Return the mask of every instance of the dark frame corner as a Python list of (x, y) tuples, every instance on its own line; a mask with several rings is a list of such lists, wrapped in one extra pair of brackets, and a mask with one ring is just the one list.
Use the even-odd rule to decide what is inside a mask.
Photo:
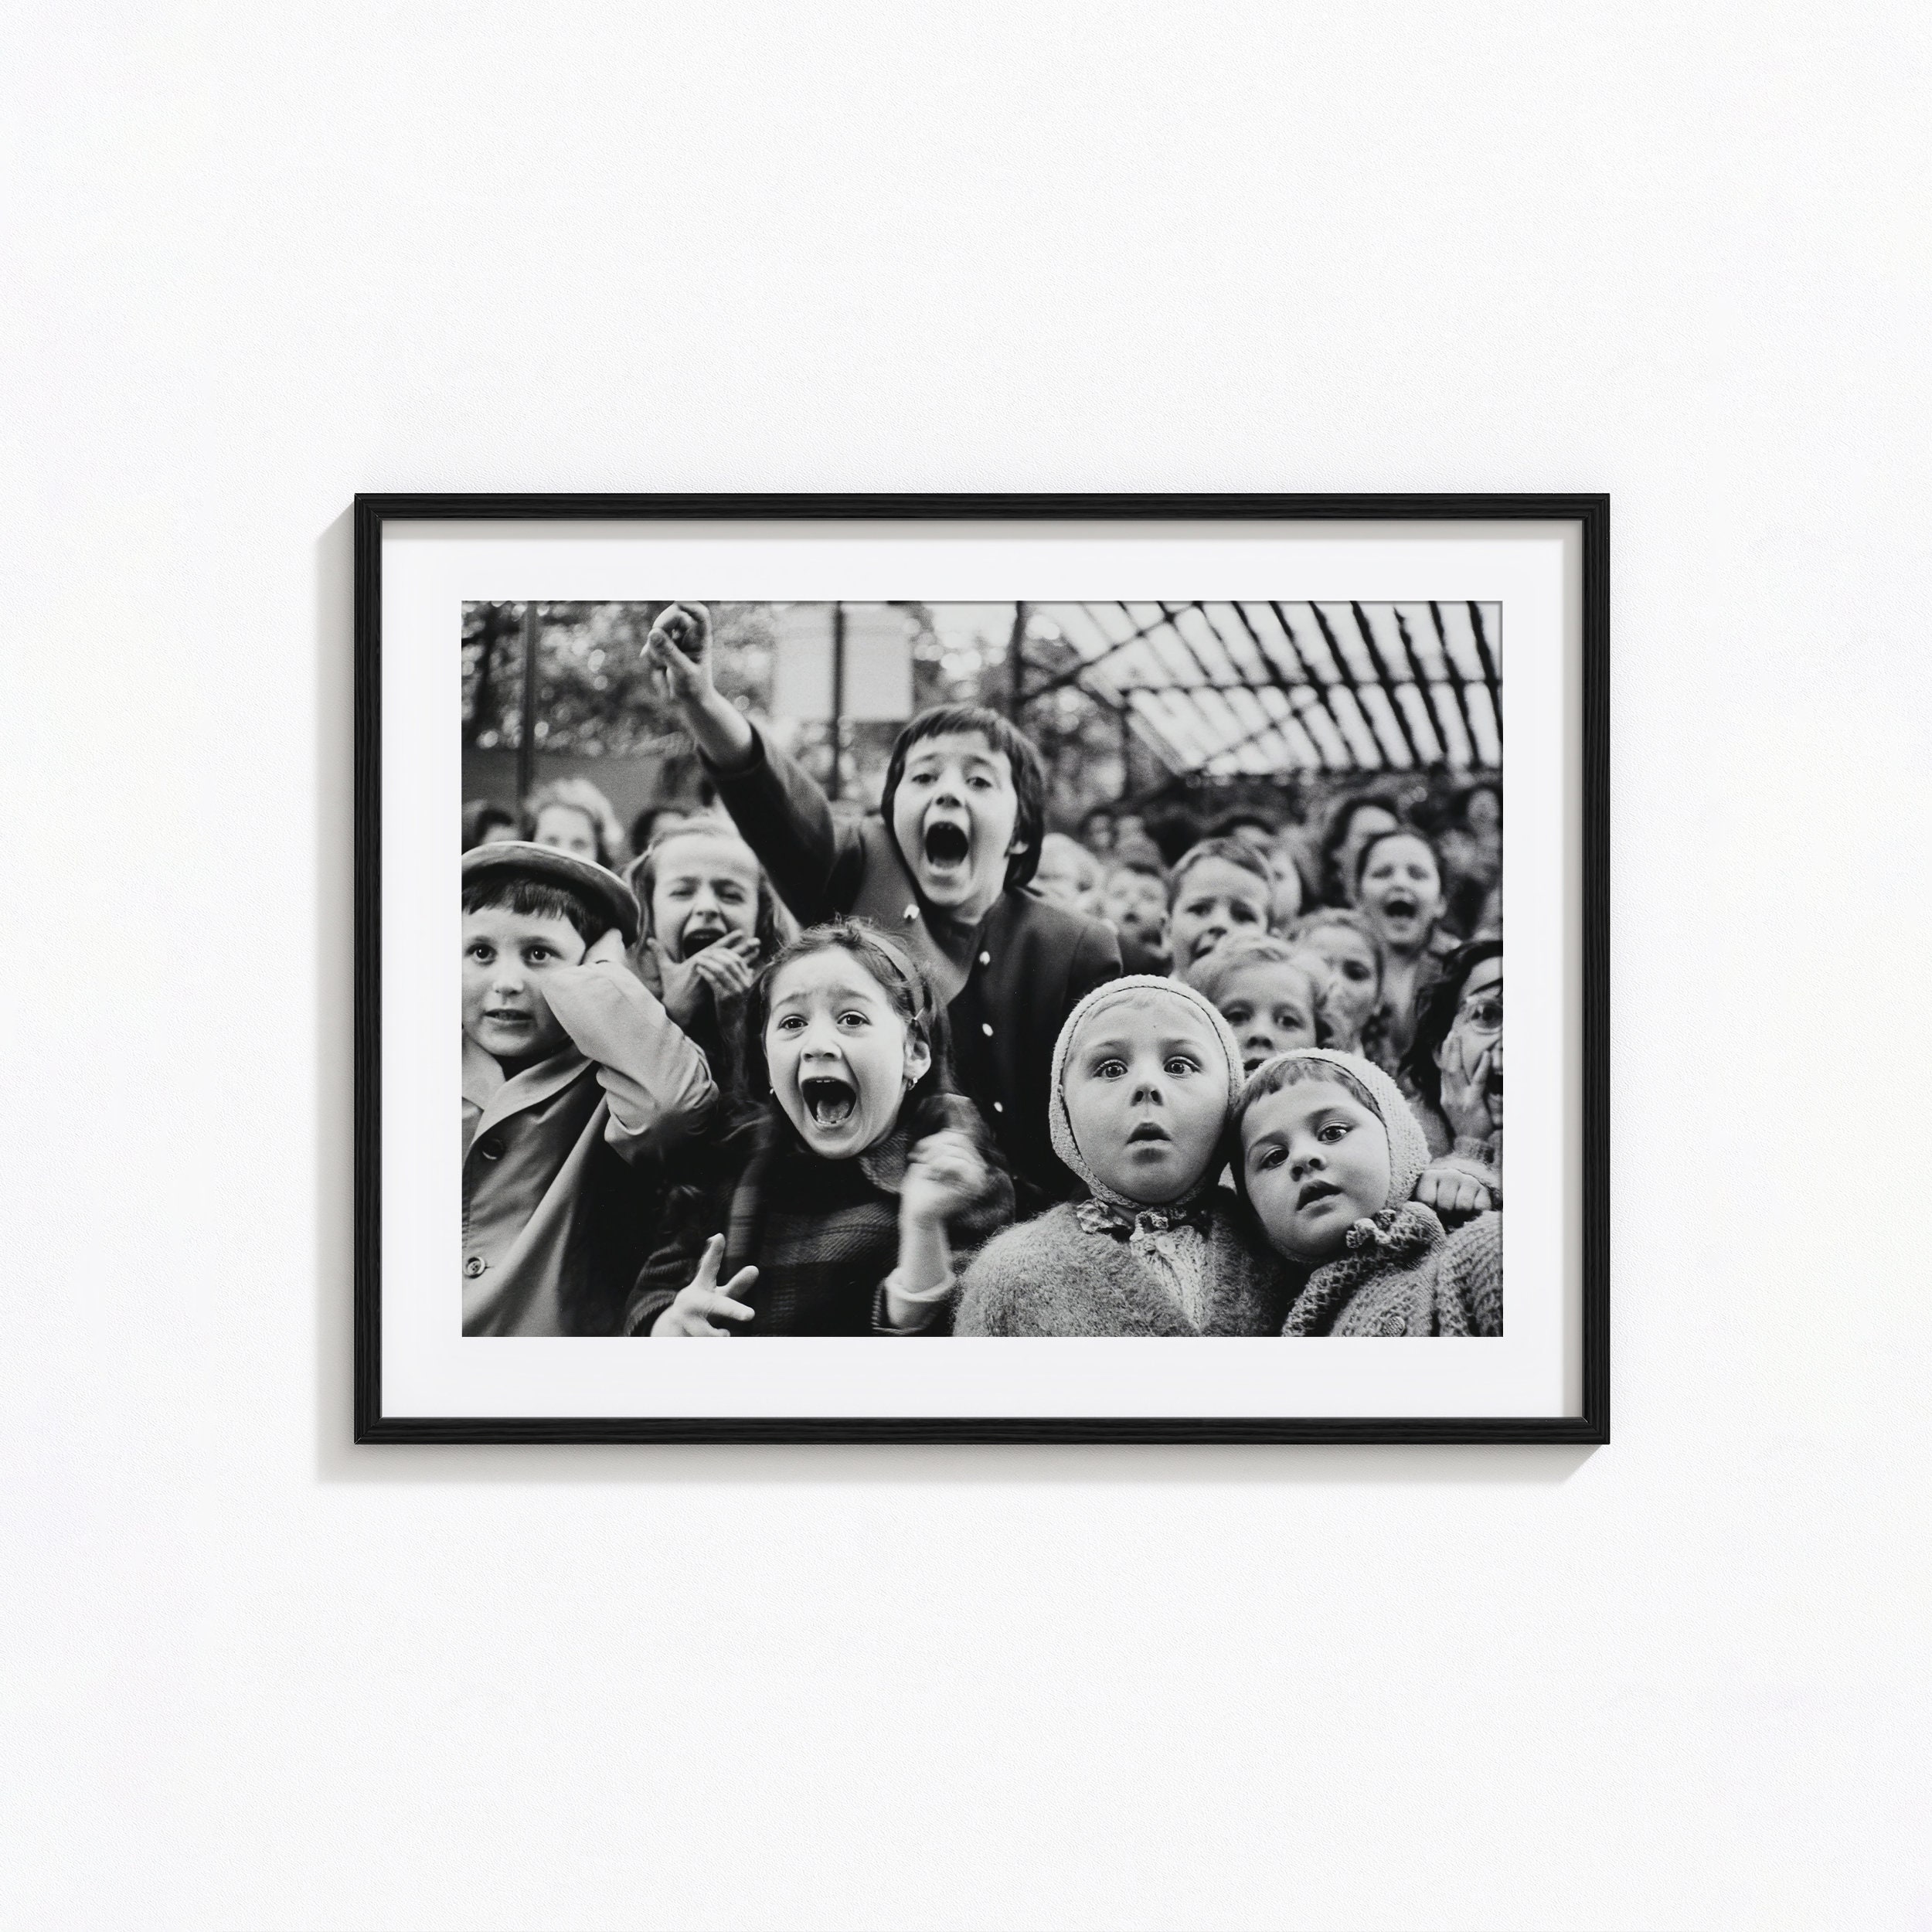
[[(354, 1440), (358, 1443), (1027, 1443), (1533, 1444), (1598, 1446), (1610, 1441), (1609, 1012), (1610, 498), (1606, 494), (1230, 495), (359, 495), (355, 500), (355, 1366)], [(1199, 520), (1538, 522), (1577, 523), (1582, 536), (1582, 1366), (1580, 1413), (1560, 1418), (753, 1420), (395, 1418), (381, 1413), (381, 1219), (380, 968), (382, 538), (390, 522), (723, 520)]]

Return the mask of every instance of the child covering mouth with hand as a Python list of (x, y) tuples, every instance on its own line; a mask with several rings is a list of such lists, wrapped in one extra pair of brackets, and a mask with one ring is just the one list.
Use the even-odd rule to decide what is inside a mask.
[(1060, 1034), (1052, 1066), (1051, 1131), (1056, 1150), (1090, 1189), (1087, 1200), (1058, 1206), (992, 1240), (964, 1277), (956, 1326), (960, 1335), (1030, 1336), (1259, 1335), (1277, 1332), (1285, 1303), (1277, 1270), (1232, 1194), (1216, 1186), (1228, 1120), (1240, 1084), (1240, 1049), (1213, 1005), (1191, 988), (1173, 980), (1134, 975), (1100, 988), (1080, 1002)]
[(745, 1064), (769, 1082), (770, 1101), (688, 1165), (661, 1245), (643, 1269), (626, 1312), (627, 1333), (662, 1337), (943, 1333), (949, 1325), (954, 1265), (1012, 1217), (1012, 1185), (991, 1154), (975, 1110), (950, 1087), (943, 1015), (917, 965), (897, 945), (856, 922), (812, 927), (786, 947), (754, 985), (745, 1012)]
[(1449, 1237), (1433, 1209), (1410, 1198), (1430, 1160), (1427, 1139), (1411, 1109), (1389, 1077), (1360, 1056), (1321, 1049), (1298, 1049), (1270, 1060), (1248, 1079), (1236, 1107), (1237, 1181), (1276, 1252), (1307, 1274), (1281, 1331), (1287, 1335), (1495, 1335), (1502, 1333), (1501, 1216), (1485, 1213)]

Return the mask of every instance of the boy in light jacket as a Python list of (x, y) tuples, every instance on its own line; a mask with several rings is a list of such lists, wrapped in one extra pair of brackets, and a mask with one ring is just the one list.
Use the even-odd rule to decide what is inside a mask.
[(706, 1060), (629, 968), (624, 954), (640, 928), (637, 900), (621, 879), (593, 862), (536, 844), (505, 842), (477, 847), (462, 858), (463, 1332), (467, 1335), (536, 1335), (614, 1332), (624, 1294), (653, 1238), (661, 1156), (706, 1127), (717, 1095)]

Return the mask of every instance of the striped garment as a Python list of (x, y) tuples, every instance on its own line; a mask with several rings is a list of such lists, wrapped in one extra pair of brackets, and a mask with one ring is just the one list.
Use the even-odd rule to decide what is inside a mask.
[[(750, 1264), (760, 1268), (758, 1281), (740, 1297), (756, 1311), (751, 1321), (730, 1325), (734, 1335), (863, 1335), (880, 1332), (883, 1283), (898, 1263), (900, 1192), (910, 1144), (922, 1135), (949, 1127), (971, 1131), (986, 1156), (987, 1138), (971, 1103), (957, 1096), (940, 1096), (916, 1129), (903, 1124), (887, 1140), (855, 1159), (833, 1162), (811, 1155), (784, 1121), (766, 1116), (716, 1146), (710, 1177), (679, 1189), (668, 1213), (664, 1237), (640, 1274), (626, 1312), (625, 1333), (644, 1336), (695, 1273), (707, 1240), (721, 1232), (727, 1240), (719, 1281)], [(948, 1228), (955, 1274), (985, 1241), (1013, 1218), (1012, 1182), (992, 1158), (988, 1190)], [(943, 1334), (951, 1328), (949, 1306), (923, 1332)]]

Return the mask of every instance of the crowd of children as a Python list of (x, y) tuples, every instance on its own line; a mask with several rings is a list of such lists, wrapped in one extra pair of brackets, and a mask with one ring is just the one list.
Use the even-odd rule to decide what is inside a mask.
[(643, 814), (627, 836), (603, 796), (582, 779), (547, 786), (517, 815), (478, 803), (465, 808), (463, 871), (464, 1331), (467, 1335), (1492, 1335), (1502, 1332), (1501, 794), (1492, 781), (1466, 788), (1426, 824), (1400, 794), (1362, 790), (1338, 800), (1318, 832), (1250, 812), (1164, 851), (1141, 817), (1096, 811), (1072, 835), (1049, 830), (1041, 760), (1008, 719), (971, 705), (928, 709), (900, 733), (875, 815), (837, 815), (804, 769), (715, 688), (709, 614), (682, 603), (659, 614), (645, 661), (699, 749), (705, 804)]

